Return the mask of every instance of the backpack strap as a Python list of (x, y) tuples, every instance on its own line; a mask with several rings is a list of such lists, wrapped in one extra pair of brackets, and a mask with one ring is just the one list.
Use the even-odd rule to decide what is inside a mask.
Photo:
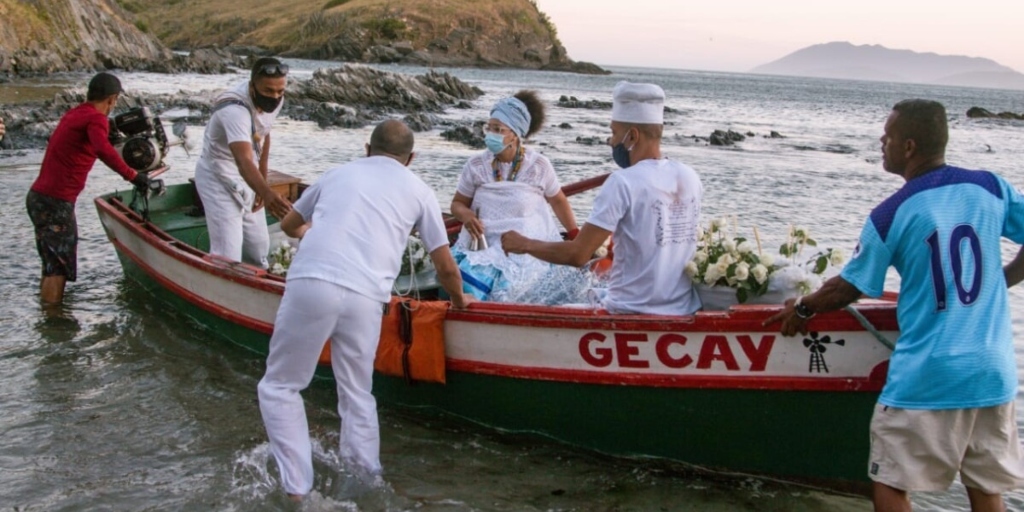
[(249, 108), (247, 104), (240, 100), (229, 98), (230, 99), (225, 99), (215, 103), (211, 112), (211, 118), (213, 114), (226, 107), (232, 105), (240, 106), (246, 109), (250, 113), (252, 142), (257, 155), (261, 155), (261, 143), (256, 141), (255, 137), (256, 133), (255, 124), (255, 120), (252, 112)]

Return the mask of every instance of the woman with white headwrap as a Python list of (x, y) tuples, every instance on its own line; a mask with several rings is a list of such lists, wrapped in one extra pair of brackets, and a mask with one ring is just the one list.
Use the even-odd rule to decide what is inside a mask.
[(499, 100), (493, 108), (485, 128), (487, 150), (471, 158), (463, 169), (451, 207), (451, 212), (464, 226), (455, 245), (456, 254), (463, 254), (467, 264), (478, 267), (491, 267), (501, 271), (503, 279), (493, 287), (494, 293), (486, 289), (476, 294), (479, 298), (516, 301), (522, 297), (516, 290), (529, 286), (527, 282), (545, 271), (548, 265), (530, 257), (506, 256), (500, 246), (501, 234), (509, 230), (533, 233), (534, 238), (551, 241), (562, 240), (550, 211), (554, 213), (571, 238), (578, 232), (575, 217), (549, 160), (543, 155), (524, 144), (524, 140), (538, 131), (544, 123), (544, 108), (534, 91), (520, 91), (513, 96)]

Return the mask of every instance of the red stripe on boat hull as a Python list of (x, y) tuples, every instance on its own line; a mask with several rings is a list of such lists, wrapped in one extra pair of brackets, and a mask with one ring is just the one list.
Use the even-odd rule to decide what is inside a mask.
[(686, 376), (662, 374), (642, 374), (615, 372), (599, 372), (545, 368), (533, 368), (463, 360), (447, 359), (447, 370), (453, 371), (502, 377), (602, 385), (621, 385), (645, 387), (715, 389), (749, 389), (791, 391), (844, 391), (879, 392), (884, 384), (888, 365), (887, 361), (878, 365), (868, 378), (824, 378), (768, 377)]

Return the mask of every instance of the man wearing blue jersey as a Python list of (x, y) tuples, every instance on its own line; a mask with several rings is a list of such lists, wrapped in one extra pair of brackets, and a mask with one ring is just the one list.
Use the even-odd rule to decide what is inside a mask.
[(895, 267), (902, 281), (897, 310), (901, 333), (890, 360), (888, 376), (871, 421), (868, 473), (873, 482), (875, 511), (910, 511), (909, 491), (940, 491), (949, 487), (958, 472), (967, 489), (972, 511), (1005, 511), (1001, 493), (1024, 486), (1024, 451), (1018, 438), (1014, 403), (1018, 383), (1006, 289), (1024, 279), (1024, 249), (1004, 268), (999, 245), (1003, 236), (1018, 244), (1024, 243), (1024, 196), (1001, 177), (986, 171), (971, 171), (947, 165), (944, 156), (948, 133), (945, 108), (937, 102), (916, 99), (897, 102), (888, 118), (881, 138), (884, 170), (904, 177), (906, 185), (871, 211), (851, 260), (841, 273), (811, 295), (787, 302), (783, 311), (765, 321), (765, 325), (781, 321), (783, 335), (806, 334), (808, 320), (817, 313), (843, 308), (862, 295), (881, 296), (888, 266)]

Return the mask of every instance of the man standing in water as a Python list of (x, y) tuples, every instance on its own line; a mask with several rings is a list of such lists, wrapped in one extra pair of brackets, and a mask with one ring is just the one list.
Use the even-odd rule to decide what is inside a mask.
[(289, 269), (286, 290), (276, 318), (265, 375), (258, 385), (260, 407), (284, 489), (296, 501), (311, 491), (313, 478), (311, 446), (301, 391), (310, 384), (324, 341), (330, 337), (332, 365), (337, 385), (338, 409), (341, 418), (340, 455), (364, 482), (373, 483), (382, 470), (379, 458), (379, 431), (375, 399), (371, 393), (373, 366), (381, 328), (383, 305), (388, 302), (409, 234), (415, 227), (437, 271), (438, 278), (456, 308), (465, 308), (470, 299), (463, 294), (460, 273), (448, 247), (448, 240), (438, 203), (432, 190), (407, 168), (413, 157), (413, 133), (400, 121), (390, 120), (377, 125), (366, 148), (367, 157), (327, 171), (315, 184), (308, 188), (281, 222), (284, 233), (303, 240)]
[(131, 169), (109, 141), (109, 115), (116, 104), (122, 89), (119, 79), (110, 73), (99, 73), (92, 78), (87, 87), (86, 101), (65, 113), (48, 142), (39, 174), (26, 196), (26, 208), (35, 229), (36, 248), (42, 261), (41, 300), (44, 305), (57, 305), (62, 302), (67, 281), (75, 281), (77, 276), (77, 221), (75, 215), (75, 204), (97, 159), (102, 161), (126, 180), (143, 189), (149, 186), (149, 176)]
[(898, 316), (901, 333), (890, 360), (888, 377), (871, 420), (868, 474), (872, 481), (876, 511), (911, 511), (908, 491), (945, 491), (959, 472), (974, 512), (1004, 512), (1001, 493), (1024, 486), (1024, 452), (1019, 441), (1014, 402), (1018, 384), (1006, 288), (1024, 280), (1024, 249), (1003, 268), (1000, 243), (1003, 236), (1018, 244), (1024, 243), (1024, 196), (1002, 178), (990, 172), (965, 170), (945, 164), (945, 148), (948, 140), (947, 115), (941, 103), (916, 99), (896, 103), (887, 119), (881, 139), (884, 169), (905, 179), (905, 185), (871, 212), (852, 258), (842, 272), (811, 295), (787, 302), (783, 311), (766, 320), (765, 325), (781, 321), (784, 336), (807, 332), (807, 321), (817, 313), (840, 309), (863, 295), (881, 296), (888, 267), (893, 265), (901, 277)]
[(614, 161), (624, 169), (610, 175), (594, 201), (594, 210), (574, 241), (546, 242), (526, 238), (516, 231), (503, 233), (502, 246), (506, 252), (530, 255), (548, 262), (579, 267), (587, 263), (606, 239), (614, 233), (615, 254), (606, 295), (600, 299), (602, 306), (611, 313), (639, 313), (669, 315), (688, 315), (700, 309), (701, 303), (683, 269), (696, 250), (697, 233), (703, 190), (698, 174), (690, 167), (663, 157), (660, 148), (663, 127), (664, 93), (658, 85), (621, 82), (614, 88), (610, 144)]
[(274, 58), (262, 57), (254, 61), (249, 80), (220, 95), (215, 102), (212, 115), (204, 135), (204, 146), (195, 170), (195, 184), (204, 208), (210, 237), (210, 253), (235, 261), (244, 261), (266, 268), (270, 242), (264, 206), (277, 218), (283, 218), (291, 208), (289, 201), (270, 188), (267, 178), (272, 126), (281, 109), (287, 81), (288, 66)]

